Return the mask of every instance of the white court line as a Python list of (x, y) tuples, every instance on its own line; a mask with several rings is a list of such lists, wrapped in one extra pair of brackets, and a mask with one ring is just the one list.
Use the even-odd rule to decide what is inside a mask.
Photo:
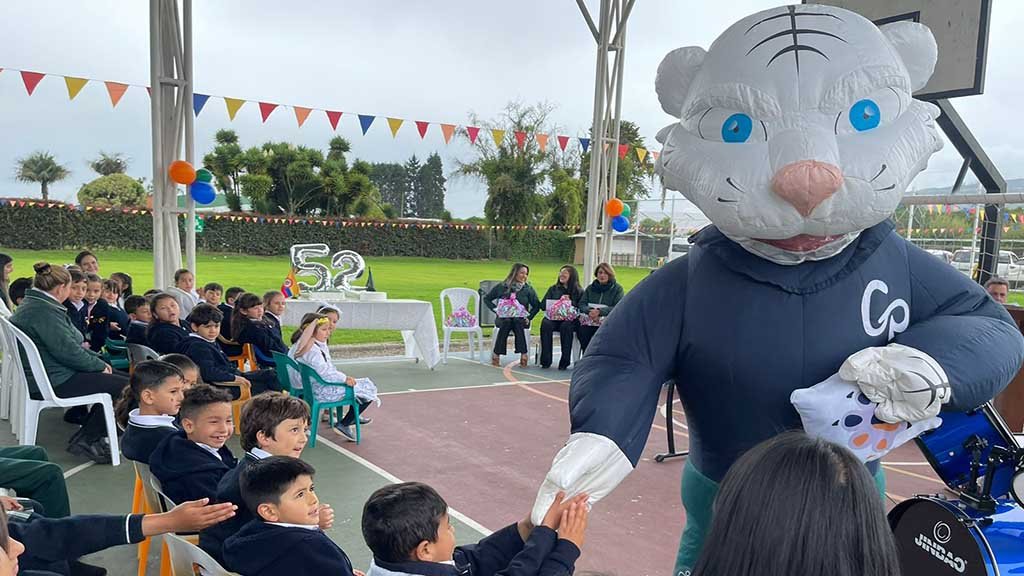
[[(385, 470), (362, 457), (336, 444), (322, 435), (317, 435), (318, 442), (323, 443), (333, 450), (347, 457), (377, 474), (392, 483), (402, 483), (403, 481)], [(456, 519), (485, 536), (490, 536), (493, 532), (478, 522), (450, 507), (448, 510), (450, 516)]]
[(63, 474), (65, 480), (82, 471), (96, 464), (94, 461), (89, 461), (74, 467)]
[[(663, 418), (667, 420), (667, 415), (666, 404), (659, 404), (658, 410), (660, 414)], [(684, 423), (679, 421), (673, 418), (673, 422), (675, 426), (680, 426), (684, 429), (688, 430), (688, 426)], [(679, 403), (678, 400), (673, 402), (673, 404)]]
[(897, 462), (883, 461), (882, 463), (887, 465), (904, 466), (930, 466), (931, 464), (927, 462)]
[(525, 383), (532, 384), (539, 384), (562, 383), (558, 380), (547, 380), (543, 381), (517, 382), (504, 381), (487, 384), (423, 389), (412, 389), (379, 393), (378, 396), (400, 395), (414, 393), (424, 393), (446, 391), (454, 391), (472, 389), (503, 387), (512, 386)]

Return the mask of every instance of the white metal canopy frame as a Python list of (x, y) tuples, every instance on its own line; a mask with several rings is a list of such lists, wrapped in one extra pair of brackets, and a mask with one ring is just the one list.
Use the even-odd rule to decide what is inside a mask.
[(195, 203), (187, 193), (185, 211), (177, 207), (177, 186), (169, 179), (168, 168), (173, 160), (183, 159), (190, 163), (194, 163), (194, 116), (192, 112), (193, 88), (192, 51), (192, 0), (181, 0), (180, 9), (178, 0), (150, 0), (150, 32), (151, 114), (153, 178), (153, 233), (154, 287), (161, 288), (169, 286), (173, 279), (174, 272), (181, 267), (181, 246), (178, 225), (178, 214), (186, 213), (186, 260), (188, 269), (195, 272)]

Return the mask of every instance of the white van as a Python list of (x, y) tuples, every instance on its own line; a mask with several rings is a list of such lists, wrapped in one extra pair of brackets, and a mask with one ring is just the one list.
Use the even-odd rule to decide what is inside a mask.
[(687, 254), (690, 248), (690, 244), (687, 238), (673, 238), (670, 244), (667, 261), (671, 261)]

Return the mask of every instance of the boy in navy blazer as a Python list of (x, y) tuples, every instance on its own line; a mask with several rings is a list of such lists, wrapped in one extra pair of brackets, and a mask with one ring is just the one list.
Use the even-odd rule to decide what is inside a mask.
[(179, 412), (183, 431), (166, 437), (150, 455), (150, 468), (155, 477), (160, 481), (163, 493), (175, 503), (206, 498), (213, 500), (216, 496), (218, 482), (226, 473), (237, 465), (237, 461), (225, 444), (234, 432), (231, 397), (226, 391), (206, 385), (196, 385), (185, 393)]
[(344, 551), (323, 532), (320, 526), (321, 505), (315, 493), (313, 484), (314, 468), (300, 459), (283, 456), (272, 456), (252, 464), (241, 471), (241, 494), (254, 518), (236, 534), (228, 538), (223, 549), (227, 569), (249, 576), (319, 576), (327, 574), (339, 576), (354, 576), (352, 565)]

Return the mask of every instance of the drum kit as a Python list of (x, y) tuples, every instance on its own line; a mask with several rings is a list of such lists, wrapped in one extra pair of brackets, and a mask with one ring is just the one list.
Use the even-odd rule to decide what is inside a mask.
[(952, 499), (941, 495), (915, 497), (901, 502), (889, 514), (889, 521), (899, 548), (903, 576), (936, 576), (953, 575), (976, 576), (1004, 576), (1024, 573), (1024, 448), (994, 408), (988, 404), (968, 413), (942, 413), (943, 425), (916, 438), (918, 446), (942, 481), (957, 497)]

